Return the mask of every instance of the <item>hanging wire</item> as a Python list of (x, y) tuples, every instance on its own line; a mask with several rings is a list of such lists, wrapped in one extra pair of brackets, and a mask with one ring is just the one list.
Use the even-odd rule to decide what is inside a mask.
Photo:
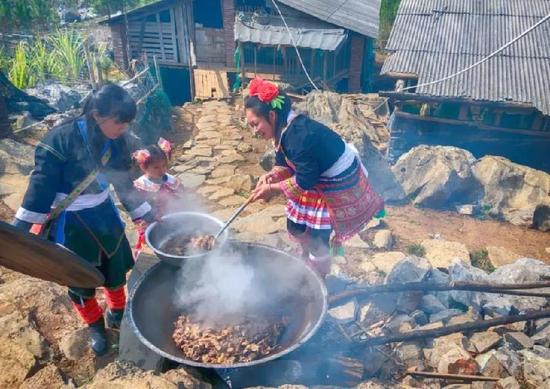
[(310, 76), (304, 64), (295, 40), (285, 19), (281, 12), (281, 11), (275, 0), (271, 0), (283, 22), (289, 35), (297, 55), (302, 68), (307, 77), (309, 81), (316, 91), (320, 91), (320, 90), (314, 82)]

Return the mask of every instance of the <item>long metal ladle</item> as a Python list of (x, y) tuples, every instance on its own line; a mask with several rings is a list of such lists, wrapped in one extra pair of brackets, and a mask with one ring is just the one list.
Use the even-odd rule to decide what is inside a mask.
[(248, 205), (252, 202), (253, 196), (250, 196), (246, 201), (246, 202), (241, 205), (231, 216), (225, 223), (214, 237), (214, 241), (216, 241), (219, 237), (229, 226), (244, 210)]

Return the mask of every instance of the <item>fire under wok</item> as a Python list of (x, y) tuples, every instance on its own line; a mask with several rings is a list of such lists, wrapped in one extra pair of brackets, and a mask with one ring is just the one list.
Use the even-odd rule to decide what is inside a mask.
[[(253, 271), (243, 295), (245, 303), (239, 306), (239, 312), (233, 312), (227, 316), (256, 317), (263, 321), (274, 320), (273, 324), (279, 325), (278, 318), (284, 318), (284, 326), (277, 336), (277, 345), (268, 355), (259, 355), (257, 359), (244, 362), (239, 359), (233, 363), (204, 363), (198, 360), (188, 358), (176, 344), (173, 338), (175, 323), (181, 315), (193, 315), (202, 308), (208, 308), (220, 311), (230, 304), (223, 296), (210, 307), (200, 306), (207, 304), (212, 305), (212, 301), (206, 302), (199, 300), (189, 301), (203, 285), (198, 284), (197, 278), (185, 276), (188, 264), (178, 268), (161, 261), (150, 269), (138, 280), (135, 289), (131, 292), (127, 312), (130, 325), (141, 342), (156, 353), (175, 362), (191, 366), (211, 368), (235, 368), (255, 365), (276, 359), (298, 348), (312, 337), (322, 323), (327, 310), (327, 292), (323, 282), (304, 262), (277, 249), (261, 245), (230, 241), (219, 255), (223, 258), (223, 253), (230, 249), (231, 255), (238, 254), (245, 266)], [(226, 267), (223, 274), (230, 274), (233, 270)], [(259, 294), (266, 294), (267, 299), (258, 299)], [(209, 258), (192, 260), (195, 264)]]

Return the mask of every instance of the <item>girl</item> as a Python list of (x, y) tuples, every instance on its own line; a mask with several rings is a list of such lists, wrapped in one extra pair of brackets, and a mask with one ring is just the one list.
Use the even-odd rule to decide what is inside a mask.
[[(86, 103), (82, 115), (51, 130), (37, 146), (35, 154), (35, 165), (22, 205), (18, 210), (13, 224), (28, 231), (34, 224), (43, 224), (62, 211), (54, 221), (47, 237), (63, 245), (96, 266), (105, 278), (104, 290), (108, 309), (106, 316), (108, 327), (119, 328), (126, 302), (125, 289), (126, 273), (133, 265), (132, 253), (124, 231), (124, 226), (109, 193), (109, 184), (113, 185), (121, 201), (133, 220), (155, 221), (151, 207), (134, 188), (129, 174), (131, 167), (131, 153), (129, 147), (129, 138), (126, 134), (127, 126), (136, 116), (136, 103), (122, 87), (108, 83), (94, 93)], [(107, 340), (103, 312), (95, 297), (95, 289), (70, 287), (68, 293), (75, 309), (90, 329), (91, 347), (98, 356), (107, 352)]]
[(272, 139), (276, 148), (276, 166), (268, 173), (261, 177), (253, 194), (253, 200), (268, 198), (277, 193), (283, 193), (288, 199), (286, 210), (288, 231), (302, 246), (304, 255), (310, 264), (324, 277), (330, 270), (330, 235), (334, 232), (333, 244), (337, 245), (359, 232), (370, 219), (383, 209), (383, 200), (373, 190), (368, 182), (366, 170), (361, 162), (356, 149), (351, 145), (345, 143), (340, 136), (327, 127), (303, 115), (299, 115), (292, 111), (290, 98), (274, 84), (260, 79), (255, 79), (250, 83), (248, 96), (245, 103), (247, 121), (254, 132), (267, 139)]
[[(172, 210), (175, 210), (176, 200), (180, 199), (183, 191), (183, 186), (177, 178), (172, 175), (167, 173), (168, 167), (168, 163), (171, 157), (172, 147), (167, 140), (160, 138), (157, 145), (151, 145), (144, 149), (138, 150), (132, 155), (133, 159), (140, 169), (144, 174), (133, 182), (134, 186), (139, 192), (143, 194), (156, 212), (157, 217), (161, 217)], [(134, 256), (140, 251), (145, 242), (145, 227), (139, 224), (138, 229), (138, 241), (135, 247)]]
[(168, 167), (168, 163), (171, 157), (172, 147), (167, 140), (160, 138), (157, 145), (151, 145), (144, 149), (138, 150), (132, 155), (133, 159), (140, 169), (144, 174), (134, 181), (134, 187), (139, 191), (144, 194), (153, 208), (156, 212), (158, 216), (162, 216), (169, 211), (169, 206), (173, 201), (178, 199), (183, 190), (183, 186), (177, 178), (172, 175), (167, 173)]

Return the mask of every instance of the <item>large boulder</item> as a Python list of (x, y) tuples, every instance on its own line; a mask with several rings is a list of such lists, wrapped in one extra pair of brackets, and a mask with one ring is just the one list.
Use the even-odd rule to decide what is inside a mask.
[(533, 219), (533, 227), (539, 230), (546, 232), (550, 232), (550, 205), (540, 204), (535, 208)]
[[(488, 210), (489, 215), (509, 222), (516, 225), (532, 226), (534, 220), (535, 210), (542, 205), (550, 206), (550, 174), (514, 163), (504, 157), (486, 156), (477, 161), (472, 168), (473, 174), (482, 185), (484, 189), (484, 193), (481, 202)], [(541, 208), (537, 221), (537, 225), (546, 228), (548, 221), (543, 216), (545, 209)]]
[(408, 197), (412, 199), (413, 203), (422, 206), (436, 208), (449, 208), (452, 203), (462, 204), (474, 202), (480, 193), (479, 186), (472, 172), (472, 166), (477, 159), (468, 151), (454, 147), (442, 146), (430, 146), (422, 145), (412, 149), (401, 156), (393, 167), (392, 171)]

